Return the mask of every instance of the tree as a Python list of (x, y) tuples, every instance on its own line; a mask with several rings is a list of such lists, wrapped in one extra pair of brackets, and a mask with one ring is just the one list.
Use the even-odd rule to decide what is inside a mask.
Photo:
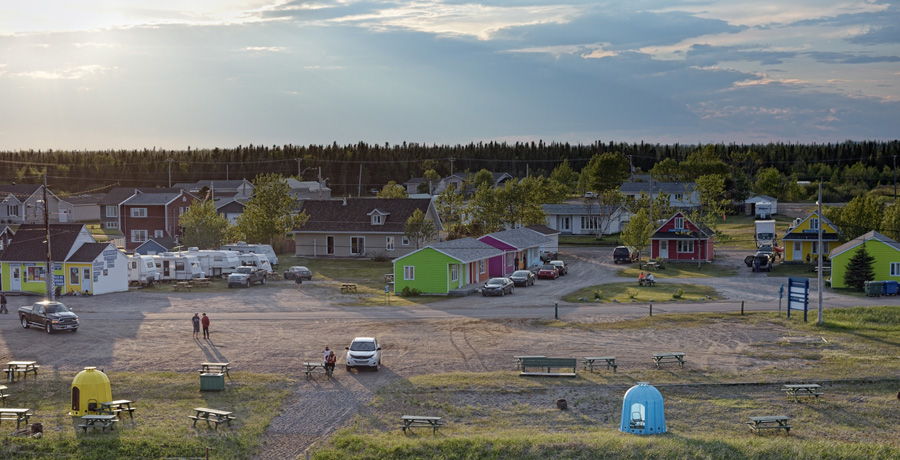
[(425, 214), (420, 209), (416, 209), (412, 215), (407, 220), (405, 225), (404, 234), (408, 239), (415, 242), (415, 248), (419, 249), (421, 244), (423, 244), (434, 239), (437, 234), (437, 229), (434, 221), (425, 218)]
[(274, 238), (283, 236), (289, 232), (304, 225), (308, 218), (305, 212), (299, 214), (295, 212), (298, 203), (291, 194), (289, 185), (280, 174), (267, 173), (257, 176), (253, 182), (254, 188), (243, 212), (238, 218), (235, 230), (240, 238), (250, 243), (273, 243)]
[(474, 187), (477, 188), (484, 184), (494, 187), (494, 178), (492, 173), (486, 169), (481, 169), (474, 175), (473, 182)]
[(569, 164), (568, 160), (564, 158), (563, 162), (556, 166), (551, 173), (549, 178), (566, 187), (567, 192), (571, 192), (575, 191), (578, 182), (579, 174), (574, 171)]
[(440, 176), (435, 169), (429, 169), (424, 172), (423, 176), (427, 181), (427, 193), (432, 196), (434, 188), (440, 180)]
[(690, 220), (696, 224), (710, 229), (716, 231), (716, 235), (720, 241), (725, 241), (728, 237), (717, 231), (718, 224), (720, 216), (724, 216), (725, 210), (729, 203), (726, 193), (725, 186), (725, 178), (717, 174), (713, 174), (696, 177), (696, 189), (699, 195), (700, 206), (694, 209), (688, 216)]
[(900, 241), (900, 199), (891, 205), (885, 208), (880, 228), (882, 233), (896, 241)]
[(491, 186), (487, 184), (483, 184), (477, 188), (475, 194), (469, 202), (466, 209), (472, 220), (473, 229), (477, 229), (485, 233), (492, 233), (500, 230), (504, 222), (503, 217), (506, 211), (495, 189)]
[(377, 198), (408, 198), (408, 194), (405, 188), (394, 181), (389, 181), (376, 195)]
[(502, 209), (501, 227), (512, 227), (546, 223), (546, 215), (542, 206), (545, 191), (542, 188), (541, 180), (533, 178), (526, 178), (520, 181), (511, 180), (506, 182), (503, 187), (495, 190), (494, 194), (497, 206)]
[(658, 162), (650, 169), (650, 174), (653, 180), (663, 182), (674, 182), (682, 180), (682, 173), (681, 168), (676, 160), (672, 158), (666, 158)]
[(642, 208), (632, 215), (631, 219), (625, 228), (620, 234), (623, 244), (634, 247), (640, 250), (647, 248), (650, 244), (651, 233), (656, 229), (656, 226), (651, 224), (647, 209)]
[(196, 247), (200, 249), (216, 249), (227, 242), (233, 227), (227, 219), (216, 212), (215, 203), (211, 200), (193, 202), (179, 218), (179, 225), (184, 228), (182, 242), (186, 247)]
[(462, 194), (456, 189), (455, 185), (451, 183), (439, 194), (435, 202), (439, 217), (447, 230), (451, 239), (454, 239), (460, 235), (461, 231), (461, 216), (465, 207), (464, 198)]
[(880, 199), (871, 195), (860, 195), (852, 199), (839, 213), (839, 221), (833, 221), (841, 230), (843, 237), (847, 240), (853, 239), (869, 231), (881, 228), (884, 214), (884, 207)]
[(628, 159), (622, 154), (618, 152), (608, 152), (602, 154), (594, 155), (582, 171), (584, 185), (586, 190), (602, 193), (604, 191), (617, 188), (630, 176), (630, 165)]
[(844, 277), (845, 284), (854, 288), (859, 291), (864, 290), (865, 282), (874, 280), (874, 272), (873, 265), (875, 258), (867, 252), (865, 242), (859, 248), (852, 258), (848, 261)]

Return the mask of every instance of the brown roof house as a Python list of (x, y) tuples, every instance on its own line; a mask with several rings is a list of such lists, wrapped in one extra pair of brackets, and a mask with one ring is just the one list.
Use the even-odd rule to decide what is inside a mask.
[[(44, 223), (44, 200), (43, 185), (16, 185), (0, 184), (0, 220), (0, 224)], [(71, 204), (61, 200), (48, 187), (47, 194), (47, 199), (49, 203), (47, 219), (52, 223), (68, 222), (72, 220), (73, 208)]]
[(422, 210), (426, 219), (434, 222), (437, 230), (434, 239), (424, 242), (423, 246), (436, 241), (443, 227), (432, 199), (413, 199), (346, 198), (342, 200), (305, 200), (301, 208), (310, 217), (305, 225), (293, 231), (296, 244), (296, 255), (306, 257), (367, 257), (386, 256), (393, 259), (408, 254), (416, 249), (414, 242), (405, 237), (406, 221), (417, 210)]
[[(53, 274), (52, 284), (64, 292), (88, 292), (94, 294), (128, 291), (127, 256), (110, 243), (97, 243), (83, 224), (50, 224), (50, 257)], [(43, 224), (22, 224), (0, 257), (2, 268), (2, 291), (7, 292), (25, 292), (46, 295), (47, 229)]]

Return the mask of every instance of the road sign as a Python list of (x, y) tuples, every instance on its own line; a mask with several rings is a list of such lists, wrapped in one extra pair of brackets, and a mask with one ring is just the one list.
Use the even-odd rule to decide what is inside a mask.
[(807, 322), (807, 317), (809, 301), (809, 278), (793, 277), (789, 277), (788, 284), (788, 301), (787, 316), (790, 317), (791, 310), (802, 310), (804, 313), (804, 322)]

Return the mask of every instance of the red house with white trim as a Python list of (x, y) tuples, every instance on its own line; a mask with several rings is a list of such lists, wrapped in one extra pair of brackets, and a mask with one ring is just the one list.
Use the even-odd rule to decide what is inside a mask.
[(652, 259), (658, 258), (669, 261), (702, 261), (711, 262), (714, 257), (714, 233), (706, 227), (700, 227), (685, 217), (682, 212), (678, 212), (656, 230), (651, 238), (650, 254)]
[(183, 190), (172, 193), (138, 192), (121, 204), (122, 232), (125, 236), (125, 249), (131, 251), (150, 239), (166, 237), (175, 238), (181, 235), (180, 216), (193, 203), (199, 201), (197, 197)]

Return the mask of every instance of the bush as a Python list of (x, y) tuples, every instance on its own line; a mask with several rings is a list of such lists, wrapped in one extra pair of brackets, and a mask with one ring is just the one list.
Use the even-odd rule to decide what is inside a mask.
[(671, 296), (675, 299), (680, 299), (683, 297), (684, 293), (683, 289), (680, 289), (680, 288)]
[(627, 297), (631, 299), (635, 299), (638, 293), (638, 292), (631, 289), (627, 289), (626, 293)]
[(382, 253), (374, 252), (372, 256), (371, 260), (377, 262), (388, 262), (392, 259), (385, 253), (381, 252)]
[(413, 297), (421, 295), (421, 291), (419, 289), (415, 288), (410, 289), (407, 285), (401, 291), (401, 296), (406, 297)]
[(600, 300), (602, 296), (602, 290), (597, 289), (592, 291), (595, 299), (598, 300)]

